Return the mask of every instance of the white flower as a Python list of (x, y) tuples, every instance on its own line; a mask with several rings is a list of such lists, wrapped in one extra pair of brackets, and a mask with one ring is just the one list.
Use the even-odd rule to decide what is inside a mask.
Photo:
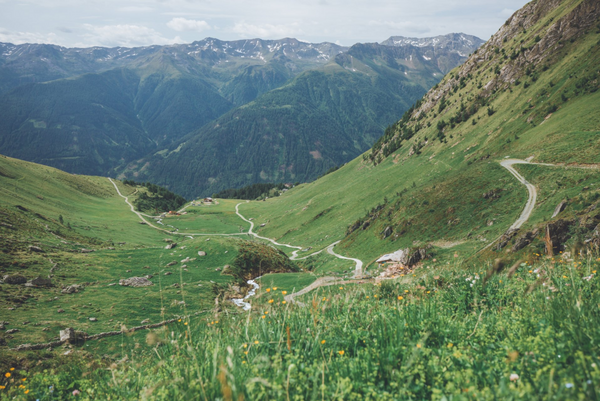
[(510, 375), (510, 381), (515, 381), (519, 379), (519, 375), (515, 373), (514, 373)]
[(567, 388), (572, 388), (574, 386), (573, 383), (566, 383), (565, 386)]

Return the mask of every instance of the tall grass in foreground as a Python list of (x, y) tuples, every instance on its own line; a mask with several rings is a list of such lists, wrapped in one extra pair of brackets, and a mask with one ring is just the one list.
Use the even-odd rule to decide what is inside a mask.
[(305, 295), (305, 308), (283, 303), (282, 291), (272, 288), (251, 313), (224, 313), (181, 322), (162, 331), (148, 333), (148, 344), (156, 346), (154, 356), (101, 368), (76, 364), (60, 372), (44, 372), (29, 377), (22, 389), (11, 383), (0, 394), (41, 400), (65, 398), (77, 390), (80, 399), (179, 399), (224, 400), (421, 399), (597, 399), (600, 382), (600, 291), (596, 271), (598, 260), (564, 263), (545, 258), (531, 266), (523, 263), (514, 271), (494, 275), (484, 283), (485, 270), (464, 272), (458, 264), (453, 268), (374, 285), (328, 287)]

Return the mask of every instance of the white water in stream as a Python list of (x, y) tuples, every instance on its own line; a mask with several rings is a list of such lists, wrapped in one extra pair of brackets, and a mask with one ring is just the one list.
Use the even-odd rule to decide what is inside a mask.
[(260, 288), (258, 284), (253, 280), (248, 280), (247, 283), (253, 287), (247, 294), (243, 299), (232, 299), (230, 300), (238, 306), (243, 308), (243, 310), (247, 311), (251, 309), (251, 304), (248, 302), (246, 302), (247, 299), (255, 295), (257, 290)]

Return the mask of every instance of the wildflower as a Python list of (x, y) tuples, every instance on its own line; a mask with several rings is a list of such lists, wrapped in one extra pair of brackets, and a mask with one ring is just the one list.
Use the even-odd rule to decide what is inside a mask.
[(417, 344), (416, 346), (417, 348), (421, 348), (421, 344)]
[(24, 382), (26, 381), (26, 378), (24, 378), (20, 379)]
[(181, 322), (181, 319), (178, 319), (178, 322)]
[(16, 369), (13, 367), (12, 367), (8, 370), (13, 371)]
[(26, 387), (23, 385), (19, 385), (18, 388), (23, 389)]
[(244, 348), (247, 348), (248, 345), (245, 343), (243, 345)]
[(321, 344), (325, 344), (326, 342), (326, 340), (322, 340), (321, 343)]
[(510, 381), (515, 381), (519, 379), (519, 375), (515, 373), (512, 373), (510, 376)]
[(345, 352), (344, 350), (341, 350), (337, 352), (340, 354), (338, 355), (342, 356), (346, 353)]
[(287, 294), (287, 291), (282, 291), (282, 294), (285, 295)]
[(339, 287), (340, 290), (343, 290), (343, 287)]
[(6, 386), (0, 385), (0, 390), (2, 390), (6, 388)]
[(596, 368), (597, 367), (596, 363), (592, 363), (591, 366), (592, 368)]
[(270, 312), (266, 311), (264, 313), (265, 315), (269, 313)]
[(502, 283), (502, 280), (499, 280), (499, 283)]
[(531, 270), (529, 270), (529, 273), (533, 273), (533, 271)]
[(11, 373), (7, 372), (6, 374), (5, 372), (5, 377), (7, 378), (11, 377)]
[(256, 340), (255, 339), (254, 344), (258, 345), (260, 343), (258, 342), (260, 341)]
[(28, 394), (30, 390), (28, 389), (23, 392), (26, 394)]
[(76, 389), (74, 390), (73, 390), (72, 394), (75, 396), (80, 394), (82, 393), (78, 390)]
[(327, 299), (328, 298), (324, 297), (323, 296), (322, 301), (326, 301)]
[(267, 287), (266, 292), (270, 292), (271, 290), (272, 289), (268, 288)]
[(375, 293), (374, 298), (377, 298), (379, 296), (376, 294)]
[(277, 287), (273, 287), (273, 290), (276, 291), (277, 289)]
[(271, 299), (267, 302), (270, 304), (274, 302), (274, 301), (275, 300)]
[(453, 346), (452, 342), (451, 344), (450, 342), (447, 347), (450, 348), (454, 347)]
[(263, 319), (267, 318), (266, 317), (264, 314), (262, 317), (261, 315), (262, 319)]
[(366, 299), (369, 299), (369, 296), (366, 296)]
[(246, 361), (242, 361), (242, 364), (246, 364)]
[(248, 351), (244, 351), (244, 354), (247, 355), (248, 355)]
[(567, 388), (572, 388), (574, 386), (573, 383), (566, 383), (565, 386)]
[(403, 300), (403, 297), (402, 296), (398, 296), (398, 300)]
[(567, 276), (563, 275), (563, 278), (566, 279), (567, 279)]
[(215, 324), (218, 324), (219, 323), (218, 319), (216, 322), (215, 320)]
[(595, 270), (591, 272), (594, 274), (596, 274), (596, 270)]
[(188, 324), (188, 322), (186, 322), (183, 324), (187, 326)]
[(409, 290), (405, 290), (405, 293), (409, 293)]
[(431, 293), (429, 292), (431, 291), (427, 291), (427, 294)]
[(286, 304), (287, 303), (284, 299), (284, 301), (282, 301), (282, 304)]

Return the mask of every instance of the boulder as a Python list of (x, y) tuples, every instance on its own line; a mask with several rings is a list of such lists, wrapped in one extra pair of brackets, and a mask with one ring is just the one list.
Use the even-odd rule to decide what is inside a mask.
[(172, 274), (172, 272), (165, 272), (164, 275), (167, 276)]
[(91, 253), (96, 251), (92, 249), (91, 249), (82, 248), (80, 251), (80, 253)]
[(534, 231), (525, 233), (525, 234), (516, 239), (511, 250), (512, 252), (516, 252), (528, 245), (530, 244), (537, 234), (539, 232), (536, 230)]
[(553, 252), (562, 251), (566, 242), (569, 238), (569, 232), (570, 228), (574, 223), (573, 221), (563, 220), (562, 219), (554, 222), (549, 223), (546, 227), (546, 238), (550, 240), (548, 245), (552, 246)]
[(201, 256), (206, 256), (206, 252), (202, 251), (198, 251), (198, 255)]
[(553, 218), (555, 217), (565, 209), (567, 204), (567, 200), (562, 200), (556, 207), (553, 214), (551, 218)]
[(384, 239), (388, 238), (393, 232), (393, 230), (391, 226), (387, 226), (382, 233)]
[(153, 284), (151, 281), (144, 277), (131, 277), (131, 278), (119, 280), (119, 285), (123, 286), (138, 287), (152, 286)]
[(9, 284), (15, 285), (20, 284), (24, 284), (28, 281), (27, 280), (24, 276), (16, 274), (17, 275), (5, 275), (3, 279), (4, 283)]
[(174, 265), (178, 263), (175, 261), (173, 261), (169, 263), (165, 266), (169, 267)]
[(87, 335), (85, 332), (77, 331), (76, 331), (72, 328), (67, 328), (64, 330), (60, 330), (60, 341), (71, 343), (71, 344), (80, 342), (80, 341), (84, 340)]
[(82, 285), (74, 284), (69, 286), (68, 286), (63, 289), (62, 289), (61, 293), (66, 294), (70, 294), (77, 293), (82, 290), (83, 290), (84, 287)]
[(148, 324), (150, 323), (150, 319), (143, 319), (145, 320), (141, 321), (142, 326), (143, 325)]
[(42, 253), (44, 252), (40, 247), (31, 245), (28, 247), (29, 251), (33, 252)]
[(57, 313), (64, 313), (65, 312), (64, 309), (59, 309), (58, 308)]
[(91, 322), (97, 322), (98, 320), (98, 319), (94, 317), (90, 317), (89, 320)]
[(7, 334), (12, 334), (16, 333), (20, 331), (19, 329), (9, 329), (11, 330), (7, 330), (6, 333)]
[(39, 277), (33, 279), (26, 283), (26, 285), (34, 287), (51, 287), (52, 285), (51, 279), (38, 276)]
[(173, 243), (175, 242), (171, 243), (165, 246), (165, 249), (169, 250), (175, 248), (177, 245), (177, 243)]

